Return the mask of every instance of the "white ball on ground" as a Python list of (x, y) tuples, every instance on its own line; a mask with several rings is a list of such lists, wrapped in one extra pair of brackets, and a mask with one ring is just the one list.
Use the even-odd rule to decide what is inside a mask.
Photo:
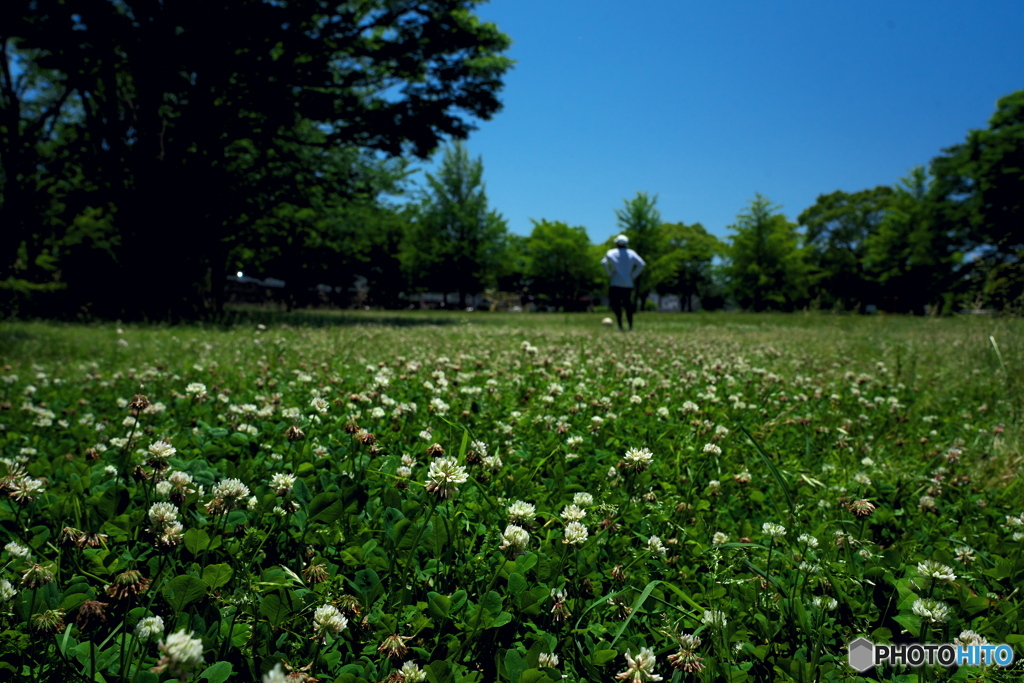
[(609, 317), (606, 317), (601, 321), (603, 325), (608, 326), (612, 326), (614, 323), (613, 319)]

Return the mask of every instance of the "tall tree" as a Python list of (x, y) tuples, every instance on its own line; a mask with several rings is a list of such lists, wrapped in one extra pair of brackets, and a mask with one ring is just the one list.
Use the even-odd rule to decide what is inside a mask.
[(924, 167), (917, 167), (895, 186), (877, 231), (866, 238), (865, 264), (874, 281), (878, 283), (882, 309), (898, 312), (924, 314), (926, 305), (941, 306), (947, 293), (957, 280), (956, 268), (963, 258), (957, 247), (961, 242), (954, 233), (944, 230), (935, 218), (935, 207), (929, 198), (929, 179)]
[(580, 226), (573, 227), (561, 222), (542, 220), (533, 222), (533, 229), (525, 244), (526, 251), (527, 273), (532, 280), (531, 291), (547, 298), (557, 306), (568, 307), (582, 295), (588, 294), (597, 287), (601, 274), (599, 262), (591, 257), (591, 243), (585, 228)]
[(882, 186), (853, 193), (837, 191), (827, 195), (820, 195), (814, 205), (802, 212), (796, 221), (805, 228), (804, 236), (808, 262), (814, 271), (811, 298), (817, 297), (824, 306), (863, 310), (866, 305), (880, 303), (876, 300), (879, 295), (877, 284), (865, 267), (868, 238), (878, 232), (893, 194), (892, 187)]
[(715, 257), (723, 253), (724, 246), (718, 238), (711, 234), (699, 223), (688, 225), (681, 223), (666, 223), (659, 227), (659, 241), (656, 251), (657, 257), (651, 265), (651, 281), (660, 292), (679, 295), (683, 311), (692, 310), (692, 300), (694, 296), (705, 298), (713, 284), (712, 264)]
[(741, 307), (760, 312), (768, 309), (793, 310), (806, 300), (809, 271), (796, 227), (766, 198), (758, 193), (747, 211), (738, 215), (738, 221), (729, 228), (734, 231), (727, 253), (730, 259), (727, 269), (729, 291)]
[(987, 129), (970, 131), (965, 142), (946, 149), (931, 162), (931, 171), (934, 181), (930, 189), (930, 200), (936, 204), (936, 218), (942, 231), (953, 234), (961, 233), (964, 240), (963, 249), (971, 258), (964, 275), (977, 285), (976, 295), (987, 305), (1002, 307), (1024, 298), (1024, 89), (1000, 98)]
[(507, 224), (500, 214), (489, 208), (484, 184), (482, 158), (471, 159), (465, 145), (458, 141), (446, 149), (436, 175), (426, 174), (427, 187), (414, 215), (403, 249), (403, 263), (413, 282), (421, 289), (458, 293), (460, 308), (465, 308), (468, 295), (476, 294), (494, 282), (503, 262)]
[[(662, 223), (660, 211), (656, 208), (657, 194), (652, 197), (645, 192), (638, 192), (632, 200), (624, 200), (624, 207), (615, 211), (618, 226), (621, 232), (629, 238), (629, 246), (649, 263), (655, 259), (659, 253), (660, 239), (658, 231)], [(642, 311), (644, 302), (654, 288), (654, 284), (646, 270), (637, 279), (634, 288), (636, 311)], [(612, 240), (609, 240), (608, 249), (612, 247)]]
[[(401, 195), (408, 172), (405, 158), (382, 159), (354, 148), (334, 148), (286, 143), (269, 150), (259, 150), (247, 144), (232, 147), (238, 193), (249, 193), (248, 210), (237, 230), (245, 235), (244, 242), (224, 243), (231, 247), (226, 253), (229, 270), (241, 270), (273, 276), (286, 282), (287, 302), (294, 307), (312, 302), (316, 287), (322, 283), (347, 289), (357, 275), (365, 276), (379, 299), (395, 306), (402, 283), (396, 255), (405, 224), (397, 209), (386, 207), (386, 197)], [(305, 132), (314, 139), (322, 134), (314, 129)], [(208, 248), (214, 253), (223, 245), (211, 244)]]
[[(223, 280), (223, 262), (251, 210), (248, 194), (235, 192), (230, 149), (241, 143), (268, 151), (290, 142), (322, 148), (356, 147), (426, 156), (445, 138), (465, 138), (474, 119), (487, 119), (498, 110), (501, 78), (512, 62), (502, 55), (510, 39), (472, 14), (475, 0), (369, 0), (365, 2), (230, 0), (211, 2), (195, 0), (10, 0), (0, 10), (3, 44), (15, 39), (27, 71), (53, 73), (54, 102), (63, 113), (64, 126), (73, 130), (62, 153), (78, 158), (103, 191), (102, 199), (115, 207), (119, 243), (116, 268), (96, 274), (97, 289), (108, 291), (109, 313), (162, 315), (171, 310), (185, 315), (202, 307), (211, 283)], [(31, 235), (34, 217), (30, 208), (5, 203), (5, 225), (14, 225), (19, 242)], [(8, 120), (18, 103), (0, 98), (0, 116)], [(324, 133), (316, 143), (303, 134), (302, 120)], [(7, 178), (16, 154), (2, 158)], [(162, 287), (150, 287), (157, 262)], [(220, 254), (211, 256), (210, 244), (219, 245)]]

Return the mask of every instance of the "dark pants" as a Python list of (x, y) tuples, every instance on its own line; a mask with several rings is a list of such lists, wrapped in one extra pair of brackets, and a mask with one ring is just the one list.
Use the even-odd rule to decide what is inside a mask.
[(622, 313), (624, 307), (625, 309), (629, 328), (633, 329), (633, 316), (635, 309), (633, 301), (633, 288), (626, 287), (610, 286), (609, 291), (610, 306), (615, 314), (619, 328), (622, 329)]

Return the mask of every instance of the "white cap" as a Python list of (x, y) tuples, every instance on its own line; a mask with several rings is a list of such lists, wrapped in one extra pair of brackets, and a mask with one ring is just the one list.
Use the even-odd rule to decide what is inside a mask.
[(620, 234), (620, 235), (616, 237), (614, 241), (616, 245), (624, 246), (628, 244), (628, 237)]

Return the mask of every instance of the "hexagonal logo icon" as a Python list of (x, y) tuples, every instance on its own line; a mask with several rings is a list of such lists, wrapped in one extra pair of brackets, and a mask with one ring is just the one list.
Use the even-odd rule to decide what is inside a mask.
[(858, 638), (850, 643), (848, 647), (848, 660), (851, 667), (857, 671), (862, 672), (874, 666), (874, 644), (870, 641), (864, 638)]

